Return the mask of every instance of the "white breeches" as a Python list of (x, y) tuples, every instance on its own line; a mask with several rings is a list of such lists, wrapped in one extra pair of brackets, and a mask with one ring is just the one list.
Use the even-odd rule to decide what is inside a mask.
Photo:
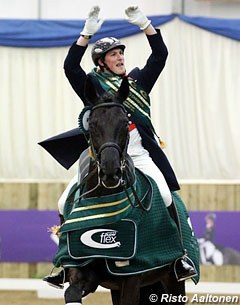
[[(142, 145), (142, 140), (140, 134), (136, 128), (130, 132), (130, 138), (127, 152), (132, 159), (135, 167), (139, 169), (144, 173), (154, 179), (158, 187), (165, 204), (168, 207), (172, 202), (172, 196), (168, 186), (162, 173), (153, 161), (148, 152)], [(73, 185), (79, 181), (81, 181), (84, 176), (88, 173), (89, 157), (87, 148), (81, 155), (79, 160), (79, 164), (81, 164), (81, 171), (80, 178), (77, 173), (71, 180), (67, 187), (59, 199), (58, 204), (59, 213), (63, 215), (64, 205), (69, 192)]]
[(140, 135), (137, 129), (135, 127), (130, 133), (130, 139), (128, 147), (128, 153), (131, 157), (133, 161), (135, 167), (139, 169), (144, 173), (154, 179), (158, 187), (165, 204), (168, 207), (172, 202), (172, 196), (168, 186), (164, 177), (162, 173), (155, 163), (153, 161), (149, 154), (149, 153), (142, 145), (142, 140)]

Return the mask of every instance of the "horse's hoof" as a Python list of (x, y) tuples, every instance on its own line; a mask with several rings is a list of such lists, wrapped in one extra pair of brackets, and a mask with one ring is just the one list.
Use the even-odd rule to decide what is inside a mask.
[(75, 303), (80, 305), (81, 304), (82, 296), (82, 289), (73, 284), (74, 285), (70, 285), (66, 290), (64, 294), (65, 302), (66, 304), (71, 303)]

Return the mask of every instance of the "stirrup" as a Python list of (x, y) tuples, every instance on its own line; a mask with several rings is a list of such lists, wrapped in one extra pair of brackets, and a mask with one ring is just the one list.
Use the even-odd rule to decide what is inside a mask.
[[(192, 278), (198, 275), (197, 271), (196, 270), (195, 266), (192, 260), (185, 254), (185, 255), (179, 258), (178, 258), (174, 261), (173, 268), (174, 273), (176, 278), (178, 282), (187, 280)], [(186, 273), (184, 274), (179, 273), (177, 270), (177, 264), (179, 261), (183, 261), (184, 264), (184, 262), (190, 266), (189, 270), (186, 269)]]
[[(49, 285), (55, 288), (60, 289), (64, 289), (64, 285), (66, 276), (65, 269), (63, 269), (57, 273), (53, 273), (53, 270), (56, 268), (54, 267), (51, 271), (49, 275), (45, 276), (42, 280), (46, 282)], [(58, 280), (61, 279), (61, 281)], [(61, 278), (62, 276), (62, 280)]]

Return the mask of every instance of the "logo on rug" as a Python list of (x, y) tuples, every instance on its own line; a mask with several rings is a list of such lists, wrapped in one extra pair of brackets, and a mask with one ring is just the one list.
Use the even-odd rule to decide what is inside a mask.
[(82, 243), (88, 246), (93, 248), (104, 249), (108, 249), (112, 248), (119, 247), (121, 246), (121, 242), (116, 240), (117, 238), (117, 232), (119, 231), (108, 229), (94, 229), (86, 232), (81, 235), (80, 239)]

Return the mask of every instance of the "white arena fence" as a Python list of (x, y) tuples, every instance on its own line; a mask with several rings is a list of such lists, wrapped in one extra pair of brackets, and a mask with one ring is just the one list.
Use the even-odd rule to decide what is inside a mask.
[[(39, 298), (63, 298), (64, 290), (56, 289), (50, 286), (46, 283), (39, 279), (26, 279), (2, 278), (0, 281), (0, 290), (18, 291), (36, 291)], [(187, 294), (201, 294), (224, 295), (240, 295), (240, 283), (210, 282), (201, 282), (196, 285), (190, 281), (186, 281), (186, 290)], [(109, 290), (99, 287), (96, 292), (108, 292)], [(67, 289), (67, 283), (65, 287)]]

